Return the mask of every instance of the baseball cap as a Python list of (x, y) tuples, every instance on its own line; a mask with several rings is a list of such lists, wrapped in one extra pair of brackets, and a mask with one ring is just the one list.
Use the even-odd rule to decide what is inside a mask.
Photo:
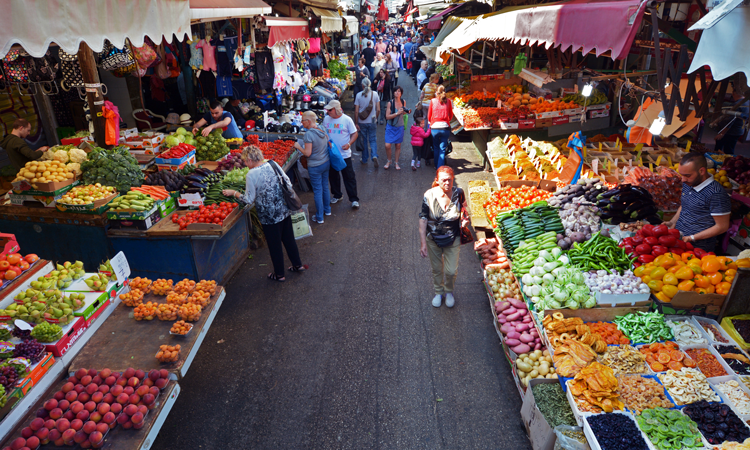
[(331, 100), (328, 104), (324, 106), (324, 109), (327, 110), (338, 108), (341, 108), (341, 105), (339, 101), (335, 100)]

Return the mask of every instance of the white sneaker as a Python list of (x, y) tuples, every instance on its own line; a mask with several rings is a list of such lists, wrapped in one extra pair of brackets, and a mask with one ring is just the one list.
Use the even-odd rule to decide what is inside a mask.
[(417, 160), (416, 163), (416, 167), (418, 168), (422, 167), (421, 166), (420, 160)]
[(452, 308), (454, 306), (455, 302), (455, 300), (452, 293), (446, 293), (445, 304), (448, 308)]
[(436, 294), (432, 301), (432, 305), (437, 308), (438, 308), (441, 306), (442, 300), (442, 296), (438, 294), (437, 296)]
[(343, 197), (341, 198), (331, 198), (330, 203), (333, 204), (337, 203), (343, 199)]
[(352, 204), (352, 208), (354, 209), (358, 209), (359, 207), (360, 206), (358, 201), (353, 201)]

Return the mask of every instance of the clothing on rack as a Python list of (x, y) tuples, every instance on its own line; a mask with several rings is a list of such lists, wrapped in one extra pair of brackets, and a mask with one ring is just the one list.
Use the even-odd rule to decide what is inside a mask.
[(202, 39), (196, 46), (197, 48), (201, 48), (203, 52), (203, 70), (210, 71), (217, 71), (217, 66), (215, 52), (215, 47), (209, 42), (205, 40), (207, 39)]

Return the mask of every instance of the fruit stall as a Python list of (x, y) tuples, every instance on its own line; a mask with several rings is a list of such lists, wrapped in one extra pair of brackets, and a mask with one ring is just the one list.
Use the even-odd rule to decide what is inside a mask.
[[(493, 143), (488, 151), (496, 181), (469, 181), (469, 204), (477, 235), (474, 248), (480, 262), (495, 328), (523, 403), (521, 414), (533, 449), (552, 449), (556, 442), (576, 440), (590, 444), (590, 448), (620, 448), (618, 442), (628, 442), (627, 449), (716, 448), (729, 449), (746, 441), (750, 445), (750, 315), (746, 302), (750, 280), (750, 251), (736, 256), (722, 256), (693, 247), (677, 231), (662, 224), (663, 216), (679, 206), (681, 182), (674, 182), (672, 162), (662, 153), (631, 169), (616, 171), (614, 165), (597, 173), (584, 156), (578, 159), (579, 178), (571, 184), (565, 177), (567, 160), (557, 166), (557, 158), (573, 159), (573, 152), (563, 146), (511, 136)], [(661, 149), (638, 149), (640, 159)], [(717, 167), (713, 174), (720, 183), (727, 174)], [(612, 145), (618, 152), (629, 149)]]
[(21, 260), (34, 262), (13, 284), (0, 289), (0, 335), (2, 339), (0, 373), (0, 433), (3, 448), (33, 448), (49, 443), (57, 447), (80, 444), (82, 448), (141, 448), (150, 446), (180, 392), (179, 380), (186, 374), (226, 295), (223, 287), (212, 280), (130, 278), (128, 262), (122, 253), (103, 263), (92, 273), (81, 261), (53, 263), (31, 255), (22, 256), (15, 241), (9, 241), (11, 253), (2, 253), (0, 261), (12, 264), (2, 272), (12, 272)]

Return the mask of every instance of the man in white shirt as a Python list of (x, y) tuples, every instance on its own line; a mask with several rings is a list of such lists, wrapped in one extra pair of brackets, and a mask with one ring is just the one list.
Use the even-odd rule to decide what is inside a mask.
[(376, 126), (380, 109), (380, 99), (378, 93), (371, 89), (371, 81), (365, 78), (361, 80), (362, 90), (357, 94), (354, 102), (355, 108), (354, 120), (358, 132), (363, 134), (361, 144), (363, 148), (361, 163), (365, 165), (368, 161), (369, 152), (371, 154), (374, 167), (378, 167), (377, 146), (377, 128)]
[(331, 168), (329, 172), (329, 179), (332, 197), (330, 202), (333, 204), (338, 202), (343, 199), (343, 194), (341, 190), (341, 177), (343, 177), (345, 187), (349, 199), (352, 203), (352, 208), (359, 208), (356, 180), (352, 164), (352, 155), (351, 148), (356, 141), (358, 134), (356, 126), (354, 122), (350, 117), (343, 114), (343, 110), (339, 101), (335, 100), (331, 100), (324, 108), (327, 112), (327, 116), (323, 119), (323, 125), (332, 141), (341, 149), (341, 154), (347, 166), (339, 172)]

